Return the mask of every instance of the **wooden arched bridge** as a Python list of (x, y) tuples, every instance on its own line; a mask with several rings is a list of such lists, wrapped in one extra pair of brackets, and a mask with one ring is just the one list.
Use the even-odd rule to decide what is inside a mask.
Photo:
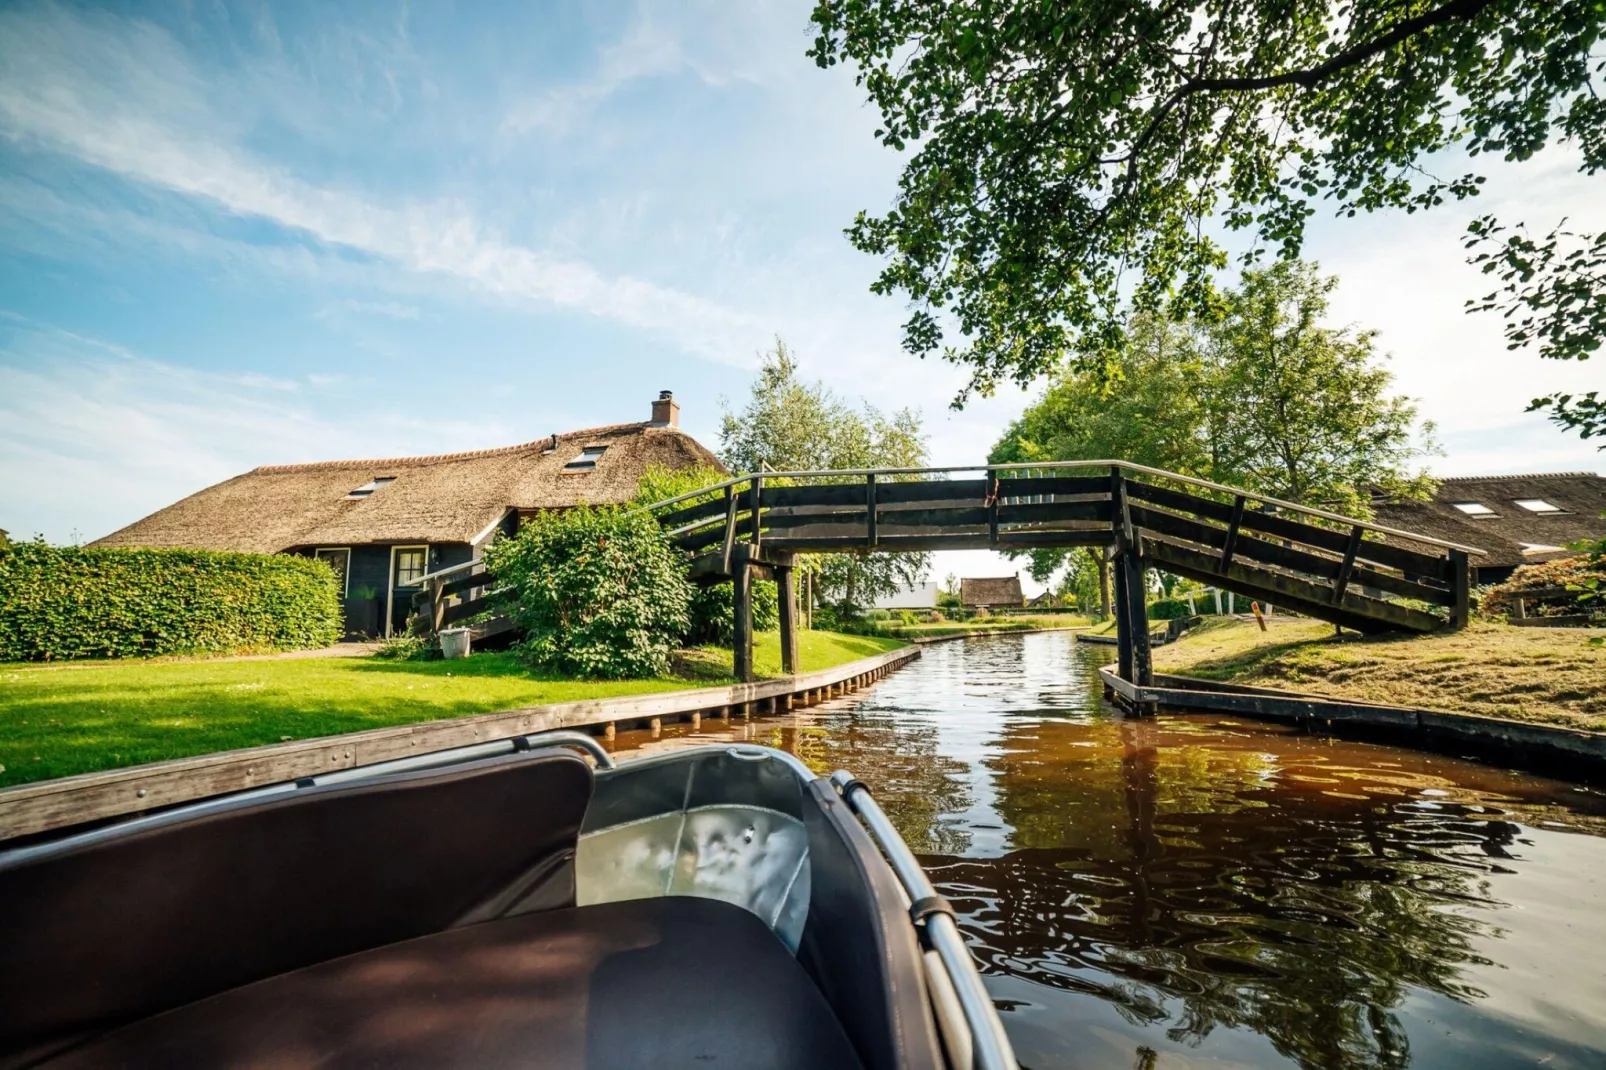
[(735, 673), (743, 681), (753, 678), (751, 584), (755, 576), (772, 577), (779, 583), (783, 670), (797, 671), (795, 556), (801, 553), (860, 553), (984, 548), (1007, 551), (1051, 547), (1109, 547), (1113, 554), (1120, 673), (1125, 680), (1145, 686), (1151, 683), (1146, 570), (1157, 568), (1355, 630), (1424, 632), (1467, 623), (1472, 576), (1470, 557), (1480, 550), (1184, 476), (1114, 460), (983, 467), (753, 473), (648, 507), (676, 546), (691, 555), (693, 580), (706, 583), (734, 581)]

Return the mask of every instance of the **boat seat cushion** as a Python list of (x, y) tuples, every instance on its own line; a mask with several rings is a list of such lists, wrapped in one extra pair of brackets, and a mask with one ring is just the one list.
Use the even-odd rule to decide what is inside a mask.
[(393, 944), (260, 981), (121, 1028), (46, 1063), (53, 1070), (107, 1066), (289, 1067), (520, 1067), (603, 1070), (635, 1068), (777, 1070), (860, 1067), (860, 1061), (827, 1003), (807, 974), (762, 921), (740, 907), (709, 899), (667, 896), (503, 918)]
[(0, 859), (0, 1066), (28, 1066), (40, 1057), (109, 1030), (267, 978), (363, 951), (494, 918), (575, 906), (573, 857), (594, 782), (587, 762), (567, 751), (536, 750), (466, 764), (383, 775), (355, 782), (306, 787), (265, 799), (224, 800), (213, 810), (167, 818), (41, 856)]

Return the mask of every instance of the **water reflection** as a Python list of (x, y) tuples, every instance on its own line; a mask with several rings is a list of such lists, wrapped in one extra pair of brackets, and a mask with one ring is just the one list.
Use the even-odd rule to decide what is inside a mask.
[(1028, 1067), (1223, 1066), (1382, 1067), (1606, 1066), (1606, 970), (1596, 957), (1606, 946), (1606, 806), (1600, 796), (1562, 783), (1392, 748), (1309, 737), (1278, 728), (1207, 717), (1125, 720), (1101, 709), (1091, 658), (1059, 634), (948, 643), (870, 691), (793, 717), (739, 728), (747, 737), (791, 750), (819, 771), (847, 767), (867, 782), (963, 915), (962, 922)]

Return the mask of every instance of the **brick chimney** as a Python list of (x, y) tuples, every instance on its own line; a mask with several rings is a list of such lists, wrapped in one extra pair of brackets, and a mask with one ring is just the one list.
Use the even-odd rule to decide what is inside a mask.
[(663, 389), (652, 405), (650, 426), (661, 427), (678, 427), (680, 406), (674, 401), (672, 391)]

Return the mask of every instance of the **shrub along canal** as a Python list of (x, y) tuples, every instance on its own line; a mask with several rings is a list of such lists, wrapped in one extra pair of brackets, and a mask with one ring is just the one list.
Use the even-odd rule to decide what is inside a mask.
[(1110, 653), (1052, 634), (994, 636), (933, 645), (921, 660), (866, 691), (798, 713), (693, 736), (685, 727), (619, 736), (619, 752), (732, 736), (791, 750), (819, 772), (846, 767), (871, 785), (960, 917), (1025, 1068), (1312, 1067), (1596, 1068), (1606, 1065), (1606, 795), (1591, 788), (1412, 750), (1300, 734), (1288, 728), (1207, 714), (1125, 720), (1102, 703), (1095, 669)]

